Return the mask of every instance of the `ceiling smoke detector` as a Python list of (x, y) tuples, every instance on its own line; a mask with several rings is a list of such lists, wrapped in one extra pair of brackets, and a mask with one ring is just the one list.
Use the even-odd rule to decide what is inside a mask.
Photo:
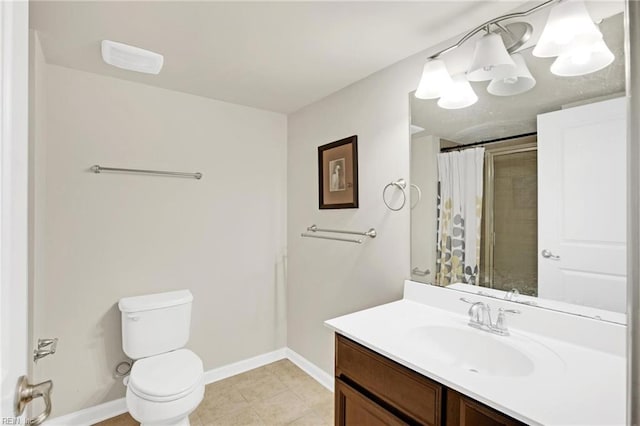
[(163, 64), (163, 55), (140, 48), (108, 40), (103, 40), (101, 46), (103, 60), (108, 64), (119, 68), (149, 74), (158, 74), (162, 68)]

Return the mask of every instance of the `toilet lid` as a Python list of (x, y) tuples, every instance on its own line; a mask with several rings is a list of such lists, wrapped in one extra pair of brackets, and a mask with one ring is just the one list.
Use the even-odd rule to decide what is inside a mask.
[(131, 372), (128, 386), (139, 396), (154, 400), (160, 400), (175, 399), (189, 393), (195, 387), (203, 382), (203, 365), (201, 359), (188, 349), (181, 349), (167, 353), (138, 360), (134, 363)]

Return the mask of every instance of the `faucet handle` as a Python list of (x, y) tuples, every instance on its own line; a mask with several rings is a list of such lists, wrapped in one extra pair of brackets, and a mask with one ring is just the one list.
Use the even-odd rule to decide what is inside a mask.
[(508, 336), (509, 332), (507, 326), (506, 317), (506, 313), (516, 314), (520, 314), (521, 311), (513, 309), (509, 309), (499, 308), (499, 312), (494, 329), (496, 333), (504, 336)]

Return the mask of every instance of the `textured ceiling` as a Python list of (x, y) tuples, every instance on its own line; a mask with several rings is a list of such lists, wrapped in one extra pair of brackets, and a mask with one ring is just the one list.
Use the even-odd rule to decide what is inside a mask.
[[(30, 26), (39, 32), (45, 56), (48, 63), (134, 81), (249, 106), (280, 112), (292, 112), (400, 60), (463, 32), (470, 26), (511, 9), (521, 2), (496, 1), (360, 2), (285, 2), (87, 1), (30, 1)], [(140, 74), (111, 67), (101, 62), (100, 42), (103, 38), (125, 43), (164, 54), (164, 68), (158, 76)]]
[(560, 109), (560, 107), (589, 100), (623, 94), (625, 90), (624, 32), (623, 15), (619, 13), (604, 20), (600, 25), (605, 41), (616, 57), (615, 61), (605, 69), (588, 75), (576, 77), (557, 77), (548, 70), (555, 58), (538, 58), (531, 55), (531, 47), (521, 51), (531, 72), (537, 81), (536, 87), (528, 92), (514, 96), (500, 97), (489, 94), (486, 90), (488, 82), (471, 83), (479, 98), (478, 102), (471, 107), (455, 110), (446, 110), (438, 107), (435, 100), (421, 100), (411, 96), (412, 123), (426, 130), (415, 135), (435, 135), (462, 144), (513, 136), (536, 131), (536, 115)]

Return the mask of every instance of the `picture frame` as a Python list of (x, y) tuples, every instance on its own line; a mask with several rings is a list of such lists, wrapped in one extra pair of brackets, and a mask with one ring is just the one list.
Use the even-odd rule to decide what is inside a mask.
[(349, 137), (327, 144), (318, 147), (319, 197), (319, 209), (335, 209), (358, 208), (358, 169), (357, 146), (357, 134)]

